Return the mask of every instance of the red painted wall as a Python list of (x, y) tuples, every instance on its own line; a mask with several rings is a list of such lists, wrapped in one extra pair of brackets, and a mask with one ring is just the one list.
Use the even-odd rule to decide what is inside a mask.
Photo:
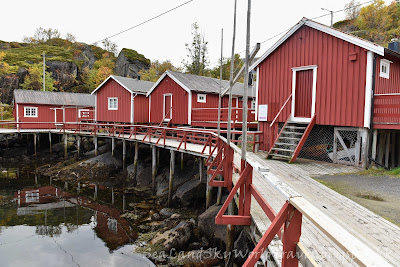
[(134, 122), (135, 124), (139, 124), (148, 123), (149, 121), (149, 98), (144, 95), (137, 95), (134, 99)]
[(400, 93), (400, 59), (397, 58), (388, 54), (384, 58), (392, 62), (390, 65), (389, 78), (389, 79), (381, 77), (380, 76), (380, 61), (384, 57), (378, 56), (376, 60), (376, 65), (375, 94), (385, 94)]
[(172, 93), (172, 124), (188, 124), (188, 93), (182, 88), (173, 80), (170, 77), (166, 76), (165, 77), (152, 92), (150, 95), (151, 99), (150, 116), (150, 123), (160, 123), (163, 119), (163, 95), (168, 93)]
[[(129, 92), (119, 84), (112, 79), (110, 79), (96, 92), (97, 96), (96, 102), (97, 106), (97, 121), (102, 122), (116, 122), (131, 123), (131, 93)], [(108, 110), (108, 97), (118, 97), (118, 110)]]
[[(27, 104), (18, 104), (18, 108), (19, 122), (41, 122), (43, 123), (25, 124), (21, 124), (20, 127), (25, 129), (29, 128), (34, 129), (45, 129), (54, 128), (55, 118), (55, 110), (51, 108), (62, 108), (62, 106), (47, 105)], [(79, 121), (78, 116), (78, 108), (74, 107), (65, 107), (65, 122), (75, 122)], [(37, 117), (24, 117), (24, 107), (38, 107), (38, 112)], [(17, 121), (17, 113), (18, 112), (14, 111), (15, 120)], [(83, 108), (93, 110), (93, 107), (87, 107)], [(14, 106), (17, 107), (17, 105)]]
[[(309, 27), (303, 26), (289, 38), (259, 65), (258, 90), (259, 97), (258, 104), (268, 104), (268, 121), (272, 121), (292, 91), (292, 68), (311, 65), (317, 65), (316, 102), (316, 123), (324, 125), (352, 126), (363, 127), (365, 92), (366, 72), (367, 50)], [(260, 122), (259, 129), (264, 132), (264, 150), (269, 149), (270, 142), (267, 140), (273, 140), (273, 136), (268, 136), (270, 131), (268, 122)], [(285, 122), (291, 112), (289, 103), (278, 119), (278, 122)], [(348, 56), (352, 53), (357, 53), (357, 61), (350, 61)]]

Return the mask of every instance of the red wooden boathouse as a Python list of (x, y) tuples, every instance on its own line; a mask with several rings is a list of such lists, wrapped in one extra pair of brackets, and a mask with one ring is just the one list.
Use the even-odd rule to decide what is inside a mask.
[(95, 105), (95, 97), (89, 94), (75, 93), (42, 91), (24, 90), (16, 89), (14, 92), (14, 117), (16, 122), (34, 122), (34, 124), (20, 124), (19, 128), (36, 128), (45, 129), (54, 128), (56, 124), (61, 124), (65, 122), (93, 121), (93, 112)]
[[(203, 127), (216, 128), (218, 119), (218, 95), (220, 88), (220, 84), (219, 79), (171, 71), (166, 71), (159, 79), (149, 91), (147, 95), (150, 101), (150, 117), (149, 119), (151, 123), (159, 123), (166, 121), (176, 125), (190, 125), (196, 127)], [(243, 84), (238, 83), (233, 86), (233, 94), (232, 127), (237, 128), (241, 128), (242, 114), (242, 108)], [(248, 104), (249, 108), (248, 121), (254, 123), (249, 123), (249, 127), (256, 127), (254, 105), (255, 107), (255, 89), (249, 88), (249, 100)], [(221, 116), (221, 127), (227, 128), (228, 96), (223, 96)], [(229, 85), (229, 81), (222, 80), (222, 89)]]
[(143, 123), (149, 123), (149, 103), (146, 94), (154, 84), (153, 82), (139, 80), (130, 78), (111, 75), (90, 94), (96, 96), (96, 121), (101, 122), (126, 123), (134, 124)]
[[(257, 95), (259, 111), (259, 130), (263, 131), (261, 149), (270, 152), (270, 157), (294, 161), (298, 155), (315, 159), (355, 165), (366, 164), (368, 160), (370, 128), (389, 129), (400, 129), (400, 103), (399, 93), (400, 63), (400, 53), (310, 20), (304, 18), (291, 29), (275, 44), (260, 57), (251, 68), (257, 70)], [(374, 109), (374, 117), (370, 116)]]

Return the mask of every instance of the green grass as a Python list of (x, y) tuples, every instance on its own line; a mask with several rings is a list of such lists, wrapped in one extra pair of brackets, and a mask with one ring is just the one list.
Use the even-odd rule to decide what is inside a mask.
[(352, 173), (346, 173), (349, 174), (363, 175), (376, 176), (390, 176), (394, 178), (400, 178), (400, 167), (397, 167), (397, 168), (390, 170), (386, 170), (382, 168), (372, 168), (358, 172)]
[(131, 49), (123, 48), (122, 51), (127, 59), (132, 61), (137, 60), (149, 65), (150, 65), (150, 60), (145, 57), (144, 55), (140, 54), (136, 51)]

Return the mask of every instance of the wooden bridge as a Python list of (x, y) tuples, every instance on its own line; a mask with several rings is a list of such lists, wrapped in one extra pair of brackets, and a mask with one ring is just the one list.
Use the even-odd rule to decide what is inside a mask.
[[(125, 141), (135, 141), (169, 149), (173, 152), (179, 151), (205, 157), (208, 168), (209, 186), (219, 186), (228, 188), (230, 194), (216, 217), (216, 224), (249, 225), (257, 244), (243, 266), (254, 266), (260, 258), (265, 262), (271, 260), (266, 256), (272, 256), (277, 266), (297, 266), (299, 262), (304, 266), (397, 266), (400, 261), (400, 228), (341, 195), (315, 181), (310, 176), (310, 165), (314, 172), (329, 172), (329, 168), (316, 163), (310, 164), (301, 163), (291, 164), (284, 162), (265, 159), (265, 154), (248, 152), (246, 161), (241, 161), (241, 150), (233, 144), (227, 145), (226, 139), (210, 131), (185, 128), (176, 128), (140, 125), (126, 125), (83, 123), (65, 123), (58, 129), (51, 125), (46, 129), (34, 129), (34, 123), (31, 127), (8, 123), (1, 123), (0, 134), (15, 133), (33, 134), (42, 132), (91, 136), (118, 139)], [(238, 214), (225, 215), (229, 204), (233, 199), (238, 207)], [(222, 181), (215, 179), (219, 174), (224, 177)]]

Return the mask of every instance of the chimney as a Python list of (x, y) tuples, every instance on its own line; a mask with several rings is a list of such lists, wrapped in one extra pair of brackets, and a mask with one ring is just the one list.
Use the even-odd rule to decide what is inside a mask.
[(137, 79), (140, 80), (141, 78), (140, 74), (139, 76), (138, 74)]
[(400, 40), (397, 38), (393, 38), (388, 44), (388, 49), (392, 50), (398, 53), (400, 53)]

